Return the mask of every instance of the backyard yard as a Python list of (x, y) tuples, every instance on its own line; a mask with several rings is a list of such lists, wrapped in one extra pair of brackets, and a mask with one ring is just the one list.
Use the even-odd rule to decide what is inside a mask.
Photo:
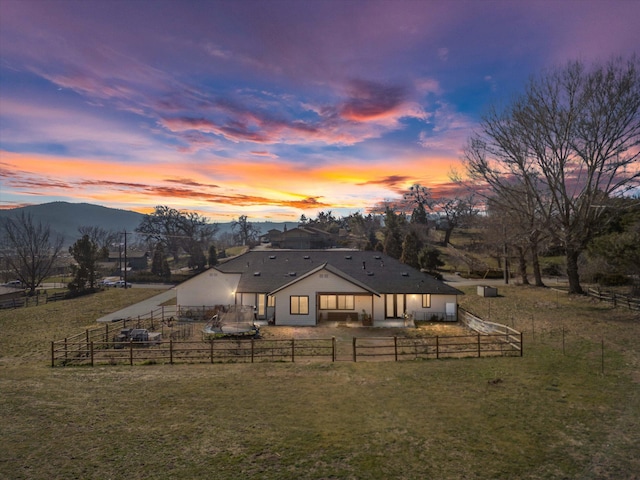
[[(525, 333), (523, 358), (492, 357), (400, 362), (344, 361), (167, 364), (130, 367), (125, 364), (62, 368), (49, 367), (50, 342), (95, 326), (94, 319), (140, 299), (142, 291), (109, 290), (94, 296), (0, 313), (0, 479), (208, 478), (225, 479), (387, 479), (392, 478), (491, 479), (638, 479), (640, 470), (640, 320), (636, 313), (614, 308), (585, 297), (570, 297), (551, 290), (511, 286), (501, 288), (499, 298), (479, 298), (470, 287), (459, 301), (467, 309), (484, 318), (505, 323)], [(328, 331), (309, 327), (292, 330), (264, 328), (264, 340), (307, 335), (330, 336), (347, 345), (355, 330), (347, 326)], [(405, 331), (407, 335), (445, 335), (453, 325), (434, 325)], [(395, 333), (373, 328), (361, 333), (377, 336)]]

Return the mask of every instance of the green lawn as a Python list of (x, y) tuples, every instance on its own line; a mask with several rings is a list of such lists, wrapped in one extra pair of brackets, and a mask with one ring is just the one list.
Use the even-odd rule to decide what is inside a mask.
[(0, 479), (202, 478), (239, 479), (634, 479), (640, 474), (640, 420), (640, 319), (626, 311), (614, 310), (584, 298), (559, 297), (552, 291), (504, 286), (496, 299), (479, 298), (470, 287), (460, 302), (474, 312), (525, 331), (525, 357), (391, 362), (368, 362), (121, 366), (50, 368), (47, 361), (49, 340), (78, 332), (108, 308), (119, 309), (137, 289), (101, 292), (98, 296), (0, 313)]

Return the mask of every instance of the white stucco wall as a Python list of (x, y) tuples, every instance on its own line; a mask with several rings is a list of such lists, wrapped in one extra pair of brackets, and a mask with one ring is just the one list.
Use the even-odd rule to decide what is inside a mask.
[(436, 314), (441, 315), (446, 313), (446, 304), (453, 304), (454, 313), (457, 313), (457, 297), (454, 295), (431, 295), (431, 308), (422, 308), (422, 300), (421, 295), (406, 295), (406, 313), (413, 314), (416, 320), (429, 320), (432, 314)]
[(235, 303), (234, 295), (240, 278), (240, 274), (235, 274), (223, 273), (214, 269), (210, 269), (205, 272), (177, 286), (177, 304), (181, 306), (200, 306), (227, 305)]
[[(317, 293), (365, 293), (365, 290), (326, 270), (322, 270), (314, 274), (299, 281), (276, 293), (276, 303), (275, 312), (277, 325), (292, 325), (309, 326), (316, 325), (317, 319)], [(309, 311), (308, 315), (292, 315), (290, 312), (290, 296), (308, 296), (309, 302)], [(356, 301), (355, 313), (361, 312), (358, 308), (360, 304)], [(367, 301), (365, 310), (370, 310), (370, 301)]]

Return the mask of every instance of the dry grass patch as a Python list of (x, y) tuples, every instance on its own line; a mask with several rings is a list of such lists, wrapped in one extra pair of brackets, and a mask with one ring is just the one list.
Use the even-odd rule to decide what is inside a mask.
[[(76, 332), (105, 312), (75, 320), (76, 301), (56, 303), (58, 316), (41, 322), (54, 314), (16, 318), (0, 312), (2, 339), (0, 373), (0, 479), (198, 478), (235, 479), (471, 479), (637, 479), (640, 465), (637, 453), (640, 442), (640, 386), (634, 377), (638, 368), (638, 320), (582, 298), (556, 297), (553, 291), (512, 287), (499, 289), (502, 296), (491, 300), (491, 320), (503, 321), (525, 331), (525, 357), (433, 361), (180, 365), (50, 368), (37, 355), (50, 339)], [(462, 300), (465, 306), (483, 316), (488, 301), (469, 292)], [(557, 331), (563, 325), (569, 333), (564, 354)], [(605, 375), (600, 372), (600, 343), (605, 338)], [(108, 308), (85, 306), (86, 311)], [(4, 336), (8, 324), (14, 332)], [(344, 329), (349, 339), (354, 330)]]
[(16, 362), (33, 361), (48, 363), (50, 342), (80, 333), (86, 328), (95, 328), (97, 318), (158, 294), (164, 290), (136, 288), (132, 289), (109, 289), (94, 294), (32, 307), (0, 311), (0, 329), (2, 336), (0, 343), (0, 363), (4, 364)]

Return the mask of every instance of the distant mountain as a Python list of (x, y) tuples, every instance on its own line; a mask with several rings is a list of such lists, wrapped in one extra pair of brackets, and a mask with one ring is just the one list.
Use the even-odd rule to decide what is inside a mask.
[(78, 228), (84, 226), (99, 226), (108, 231), (125, 231), (132, 232), (140, 223), (143, 217), (140, 213), (84, 203), (54, 202), (0, 211), (0, 222), (4, 221), (5, 218), (23, 213), (30, 214), (35, 221), (50, 225), (53, 232), (63, 236), (65, 246), (71, 246), (79, 237)]
[[(108, 231), (124, 231), (133, 232), (139, 225), (145, 215), (136, 212), (85, 203), (53, 202), (6, 210), (0, 210), (0, 224), (8, 217), (24, 212), (31, 215), (35, 221), (50, 225), (53, 233), (63, 235), (65, 247), (72, 245), (79, 237), (78, 228), (84, 226), (99, 226)], [(250, 222), (263, 233), (267, 233), (271, 229), (277, 229), (281, 230), (295, 228), (298, 224), (295, 222)], [(219, 228), (218, 234), (231, 232), (232, 222), (218, 223)]]

